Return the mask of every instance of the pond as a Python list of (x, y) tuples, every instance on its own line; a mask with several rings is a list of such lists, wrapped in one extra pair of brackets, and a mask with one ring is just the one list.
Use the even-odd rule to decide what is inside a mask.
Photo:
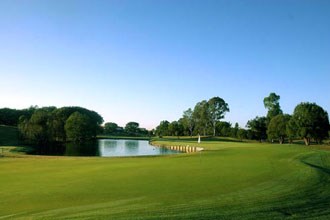
[(100, 140), (86, 142), (78, 144), (74, 143), (68, 143), (64, 145), (36, 147), (32, 154), (43, 155), (47, 155), (70, 156), (89, 156), (110, 157), (133, 156), (163, 155), (172, 154), (177, 154), (181, 152), (165, 148), (159, 147), (155, 147), (149, 144), (149, 142), (145, 140), (130, 140), (108, 139), (98, 139)]

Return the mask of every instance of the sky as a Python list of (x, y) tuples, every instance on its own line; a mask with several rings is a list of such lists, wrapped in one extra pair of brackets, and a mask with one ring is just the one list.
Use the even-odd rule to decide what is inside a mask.
[(280, 102), (283, 112), (292, 114), (295, 106), (301, 102), (314, 102), (330, 112), (330, 1), (324, 0), (144, 0), (0, 0), (0, 108), (6, 107), (21, 109), (32, 105), (45, 106), (81, 106), (95, 111), (102, 115), (105, 122), (114, 122), (121, 126), (131, 121), (139, 122), (140, 127), (151, 129), (157, 126), (161, 120), (178, 120), (184, 111), (194, 107), (196, 103), (217, 96), (222, 98), (228, 103), (230, 110), (223, 120), (245, 127), (247, 121), (257, 116), (267, 115), (262, 100), (272, 92), (281, 96)]

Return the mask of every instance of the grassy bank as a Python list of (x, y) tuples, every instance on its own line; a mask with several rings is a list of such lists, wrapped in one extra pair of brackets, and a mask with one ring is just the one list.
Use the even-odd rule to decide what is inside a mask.
[[(10, 157), (0, 157), (0, 189), (0, 218), (5, 219), (149, 219), (295, 219), (307, 218), (329, 219), (330, 215), (330, 151), (295, 145), (285, 145), (250, 143), (226, 142), (215, 139), (201, 142), (200, 146), (206, 149), (201, 153), (154, 157), (120, 158), (110, 158), (44, 157), (32, 156), (16, 158)], [(197, 146), (195, 139), (167, 139), (157, 140), (157, 144), (188, 144)]]

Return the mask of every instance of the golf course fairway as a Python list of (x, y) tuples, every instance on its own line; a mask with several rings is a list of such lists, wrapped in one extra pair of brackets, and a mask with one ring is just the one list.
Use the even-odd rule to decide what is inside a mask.
[(55, 157), (22, 155), (13, 153), (0, 157), (0, 219), (140, 219), (303, 219), (330, 219), (330, 150), (300, 145), (232, 142), (213, 139), (199, 144), (189, 139), (170, 139), (157, 140), (156, 144), (171, 145), (192, 145), (203, 147), (204, 151), (195, 153), (148, 157), (107, 158), (93, 157)]

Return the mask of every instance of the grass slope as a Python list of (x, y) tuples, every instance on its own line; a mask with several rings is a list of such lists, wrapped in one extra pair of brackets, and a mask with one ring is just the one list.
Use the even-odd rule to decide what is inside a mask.
[[(0, 219), (284, 219), (330, 219), (330, 152), (325, 150), (316, 150), (296, 145), (280, 145), (226, 142), (215, 140), (200, 143), (206, 149), (201, 153), (154, 157), (122, 158), (87, 158), (65, 157), (45, 157), (27, 156), (19, 158), (6, 157), (0, 158)], [(157, 143), (170, 145), (182, 144), (197, 145), (190, 139), (182, 140), (168, 139)]]

